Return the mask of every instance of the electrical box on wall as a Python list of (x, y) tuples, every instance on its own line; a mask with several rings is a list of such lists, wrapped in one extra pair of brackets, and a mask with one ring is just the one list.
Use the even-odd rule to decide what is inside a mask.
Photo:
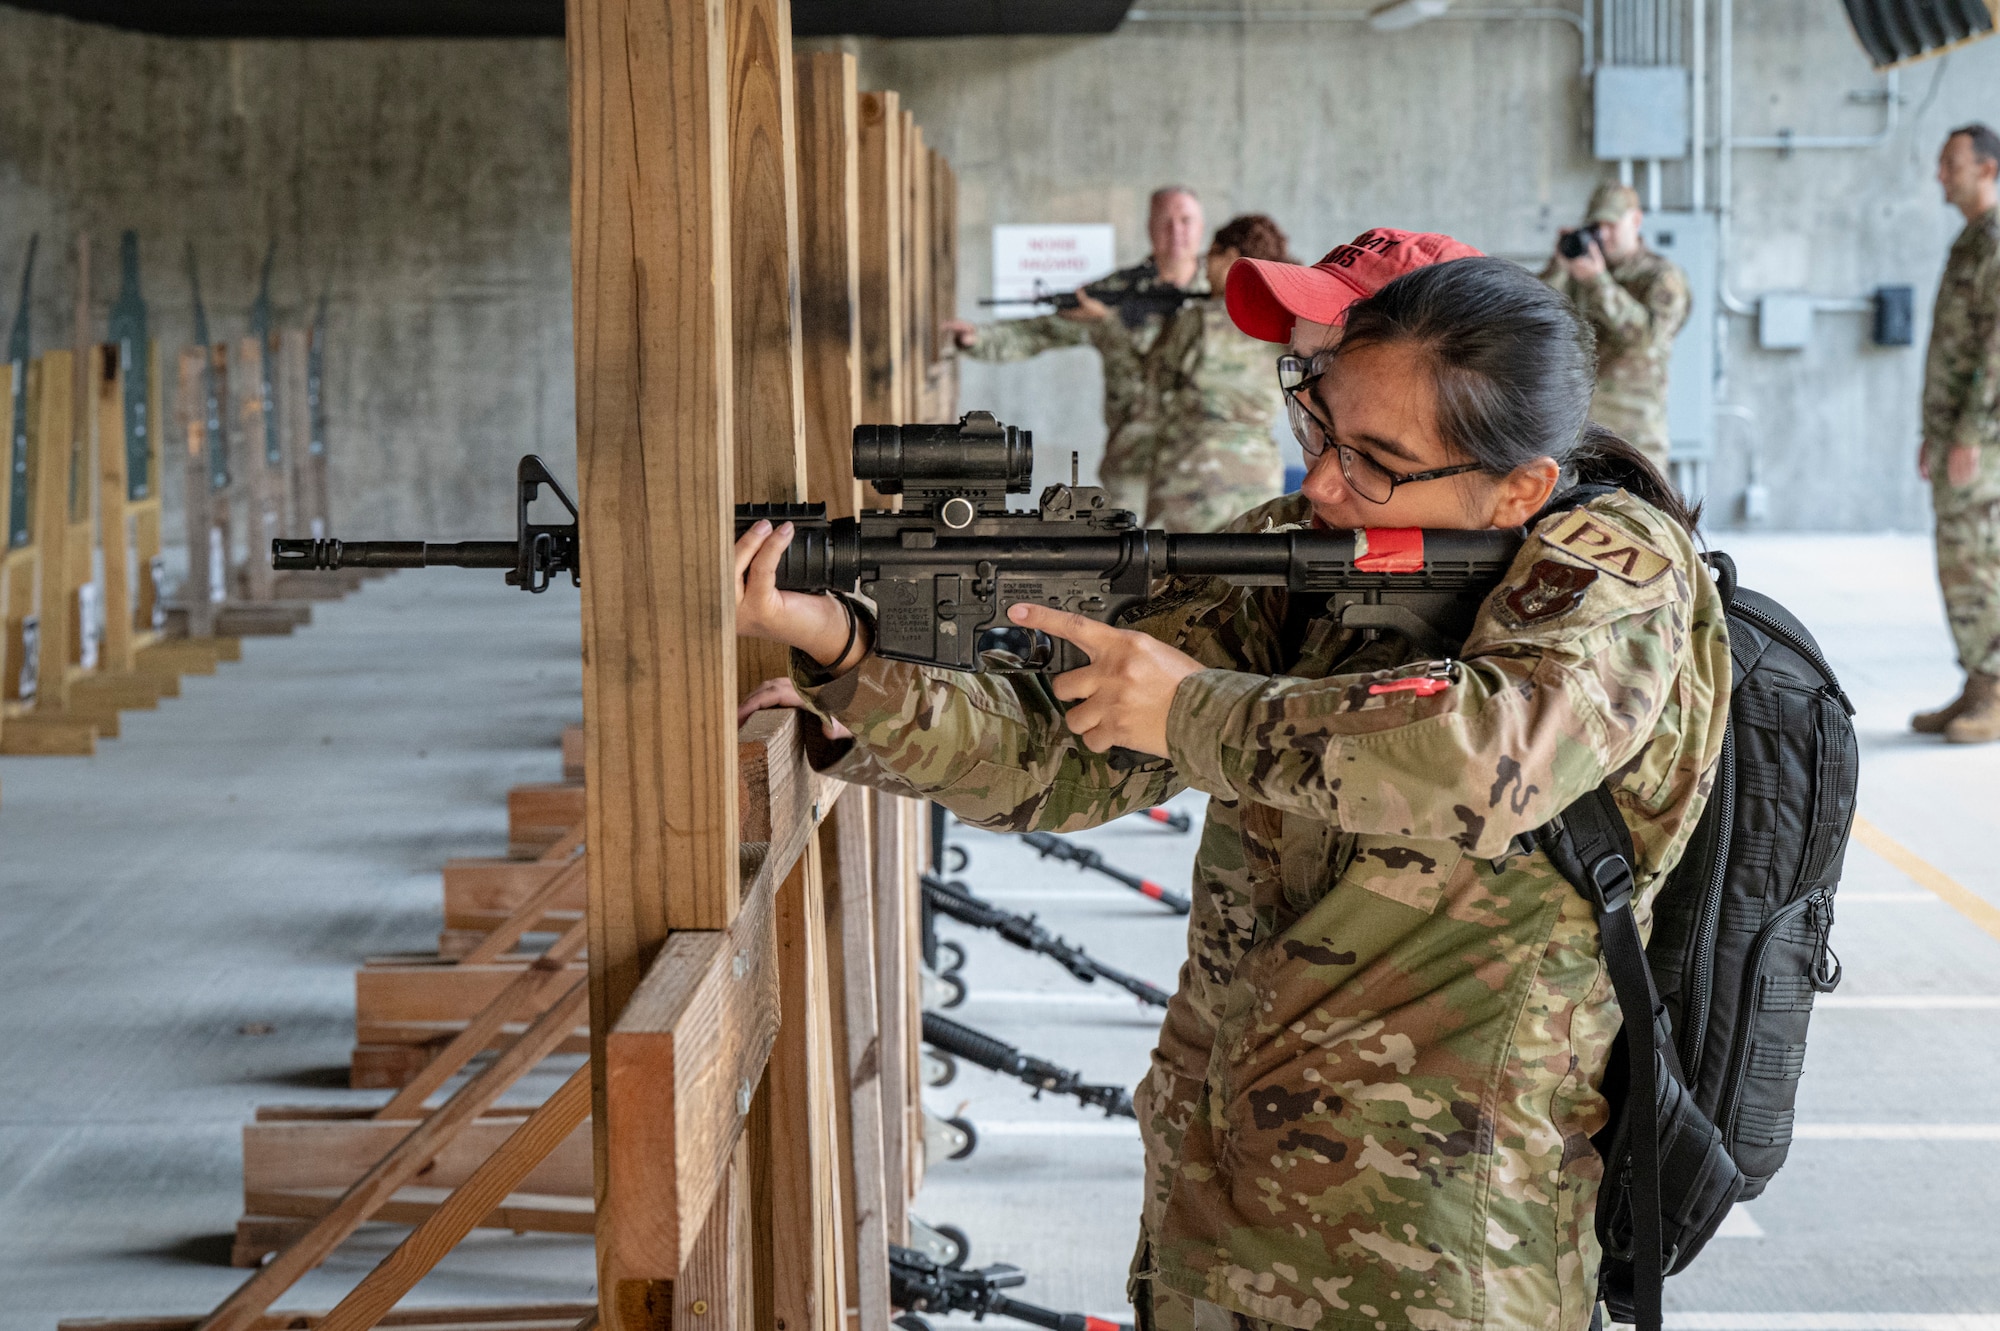
[(1711, 213), (1660, 212), (1647, 214), (1644, 229), (1647, 246), (1676, 263), (1687, 276), (1691, 297), (1689, 317), (1675, 340), (1669, 366), (1668, 418), (1672, 457), (1677, 461), (1706, 462), (1713, 454), (1716, 297), (1716, 219)]
[(1594, 155), (1601, 160), (1679, 160), (1687, 157), (1690, 138), (1690, 86), (1687, 68), (1680, 66), (1599, 66), (1594, 74), (1593, 130)]
[(1872, 298), (1872, 340), (1878, 347), (1908, 347), (1914, 345), (1914, 287), (1907, 285), (1889, 285), (1876, 288)]
[(1802, 292), (1772, 292), (1759, 296), (1757, 310), (1758, 344), (1764, 350), (1804, 350), (1810, 345), (1813, 330), (1814, 300), (1809, 294)]

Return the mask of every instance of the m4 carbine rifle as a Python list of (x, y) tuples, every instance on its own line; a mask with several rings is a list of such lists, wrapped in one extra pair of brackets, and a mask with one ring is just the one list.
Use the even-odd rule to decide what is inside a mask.
[(1022, 840), (1038, 852), (1039, 856), (1073, 864), (1081, 870), (1094, 871), (1164, 905), (1179, 914), (1189, 914), (1191, 907), (1189, 898), (1152, 881), (1117, 868), (1106, 861), (1099, 852), (1051, 833), (1041, 832), (1022, 833)]
[[(1326, 613), (1347, 629), (1401, 634), (1419, 655), (1444, 657), (1466, 638), (1486, 593), (1504, 576), (1521, 542), (1519, 532), (1395, 529), (1173, 535), (1139, 528), (1132, 513), (1110, 508), (1102, 488), (1049, 485), (1035, 511), (1008, 509), (1007, 495), (1029, 492), (1033, 457), (1031, 435), (974, 411), (952, 425), (858, 426), (854, 433), (854, 474), (883, 493), (903, 495), (905, 507), (828, 521), (823, 504), (738, 504), (735, 520), (738, 537), (759, 520), (793, 523), (798, 530), (777, 571), (779, 589), (799, 592), (860, 591), (878, 608), (874, 651), (887, 658), (958, 670), (1067, 671), (1089, 661), (1076, 644), (1012, 625), (1007, 613), (1015, 603), (1049, 606), (1110, 624), (1144, 604), (1163, 577), (1217, 577), (1242, 586), (1272, 586), (1326, 598)], [(579, 584), (577, 509), (538, 457), (528, 455), (518, 465), (516, 539), (451, 543), (281, 538), (273, 542), (273, 566), (281, 571), (450, 566), (506, 569), (508, 584), (539, 593), (564, 571)], [(532, 524), (527, 510), (544, 484), (570, 513), (567, 523)]]
[(1010, 510), (1006, 496), (1030, 490), (1031, 436), (974, 411), (952, 425), (858, 426), (854, 435), (854, 473), (884, 494), (901, 494), (905, 507), (828, 520), (822, 504), (741, 504), (735, 512), (739, 537), (760, 519), (797, 529), (776, 571), (779, 589), (798, 592), (859, 591), (877, 606), (874, 651), (887, 658), (948, 669), (1066, 671), (1088, 663), (1077, 645), (1012, 625), (1007, 613), (1016, 603), (1054, 607), (1111, 625), (1144, 604), (1164, 577), (1217, 577), (1238, 585), (1285, 587), (1295, 594), (1325, 596), (1328, 613), (1347, 629), (1400, 633), (1421, 656), (1445, 657), (1465, 640), (1486, 594), (1502, 579), (1522, 541), (1519, 532), (1395, 529), (1344, 531), (1304, 529), (1246, 534), (1172, 534), (1141, 529), (1130, 512), (1109, 508), (1102, 488), (1057, 484), (1044, 489), (1037, 511)]
[(995, 1264), (979, 1270), (966, 1270), (940, 1265), (916, 1250), (890, 1244), (890, 1304), (906, 1312), (894, 1322), (905, 1331), (930, 1331), (929, 1324), (915, 1313), (971, 1312), (977, 1321), (991, 1315), (1014, 1318), (1051, 1331), (1131, 1331), (1131, 1326), (1079, 1313), (1062, 1313), (1014, 1299), (1002, 1292), (1026, 1284), (1026, 1274), (1009, 1264)]
[[(1203, 294), (1162, 282), (1139, 285), (1117, 286), (1099, 282), (1081, 288), (1094, 299), (1112, 308), (1129, 328), (1139, 328), (1151, 314), (1169, 318), (1187, 304), (1204, 298)], [(981, 306), (1007, 306), (1030, 305), (1045, 306), (1057, 312), (1078, 309), (1081, 303), (1075, 292), (1046, 289), (1038, 282), (1033, 293), (1026, 297), (982, 299)]]
[[(412, 568), (438, 566), (506, 569), (505, 582), (530, 592), (545, 592), (557, 575), (568, 571), (573, 585), (580, 585), (578, 510), (538, 456), (530, 454), (520, 459), (517, 470), (517, 534), (513, 541), (471, 541), (451, 543), (412, 541), (346, 542), (331, 538), (275, 539), (272, 544), (273, 567), (278, 570), (325, 571), (346, 568)], [(537, 524), (529, 521), (529, 509), (545, 484), (569, 514), (567, 523)]]
[(1124, 989), (1148, 1005), (1165, 1008), (1170, 995), (1150, 983), (1105, 964), (1041, 926), (1032, 915), (1024, 916), (1004, 909), (972, 893), (965, 884), (926, 872), (921, 876), (927, 909), (980, 929), (991, 931), (1015, 946), (1050, 957), (1078, 980), (1090, 984), (1101, 978)]
[(1043, 1092), (1075, 1096), (1083, 1106), (1101, 1108), (1107, 1117), (1137, 1118), (1129, 1093), (1124, 1087), (1083, 1082), (1081, 1074), (1021, 1052), (1016, 1047), (930, 1010), (922, 1015), (922, 1040), (933, 1048), (1023, 1082), (1034, 1088), (1034, 1098), (1039, 1099)]

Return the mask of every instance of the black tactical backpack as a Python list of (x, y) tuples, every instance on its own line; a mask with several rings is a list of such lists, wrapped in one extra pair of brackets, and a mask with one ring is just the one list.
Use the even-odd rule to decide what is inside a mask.
[(1656, 896), (1651, 943), (1642, 949), (1631, 909), (1633, 848), (1607, 787), (1592, 791), (1537, 833), (1542, 849), (1596, 909), (1606, 962), (1625, 1020), (1604, 1079), (1612, 1117), (1593, 1141), (1606, 1163), (1595, 1221), (1604, 1253), (1599, 1289), (1613, 1316), (1658, 1331), (1663, 1280), (1692, 1261), (1737, 1201), (1757, 1197), (1787, 1157), (1812, 999), (1838, 985), (1841, 966), (1829, 947), (1833, 900), (1855, 807), (1858, 761), (1851, 706), (1812, 637), (1787, 610), (1763, 595), (1738, 587), (1731, 559), (1708, 555), (1726, 609), (1733, 673), (1727, 732), (1711, 796), (1682, 859)]

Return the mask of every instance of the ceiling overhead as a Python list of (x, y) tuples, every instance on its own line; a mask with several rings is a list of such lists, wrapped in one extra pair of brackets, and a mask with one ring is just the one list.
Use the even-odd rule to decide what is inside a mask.
[[(124, 29), (171, 36), (223, 38), (560, 37), (563, 32), (564, 0), (9, 0), (16, 7)], [(1106, 33), (1118, 27), (1132, 0), (793, 0), (793, 32), (798, 36), (954, 37), (961, 36)]]

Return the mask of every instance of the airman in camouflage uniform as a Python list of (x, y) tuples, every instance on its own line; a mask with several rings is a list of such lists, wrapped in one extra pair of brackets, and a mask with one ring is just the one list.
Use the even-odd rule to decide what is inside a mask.
[(1673, 341), (1688, 317), (1691, 300), (1686, 274), (1670, 260), (1648, 249), (1638, 231), (1642, 220), (1637, 193), (1616, 182), (1601, 185), (1592, 196), (1584, 223), (1597, 229), (1601, 247), (1582, 262), (1588, 277), (1577, 277), (1559, 256), (1543, 272), (1544, 280), (1568, 297), (1593, 327), (1598, 347), (1598, 380), (1590, 417), (1639, 448), (1662, 474), (1667, 476), (1670, 445), (1667, 417), (1668, 374)]
[(1956, 167), (1970, 179), (1946, 183), (1948, 201), (1960, 204), (1968, 222), (1952, 246), (1940, 285), (1926, 364), (1921, 465), (1933, 488), (1939, 580), (1966, 687), (1959, 699), (1942, 710), (1913, 717), (1913, 728), (1960, 743), (2000, 740), (2000, 209), (1993, 203), (2000, 160), (1983, 169), (1977, 149), (1979, 126), (1970, 126), (1951, 135), (1940, 168), (1941, 179)]
[(1283, 490), (1283, 463), (1271, 428), (1283, 404), (1275, 382), (1273, 347), (1239, 332), (1218, 295), (1186, 306), (1169, 322), (1145, 360), (1151, 399), (1161, 404), (1144, 509), (1146, 525), (1172, 532), (1217, 532), (1237, 516), (1277, 496)]
[[(1153, 312), (1130, 317), (1109, 298), (1124, 291), (1145, 291), (1166, 285), (1151, 259), (1089, 284), (1100, 300), (1112, 305), (1111, 316), (1094, 320), (1065, 313), (980, 324), (973, 341), (963, 345), (960, 354), (989, 363), (1025, 360), (1049, 350), (1092, 346), (1101, 358), (1107, 438), (1098, 476), (1113, 505), (1143, 513), (1161, 424), (1168, 411), (1161, 398), (1162, 380), (1148, 376), (1146, 358), (1169, 320)], [(1205, 281), (1186, 289), (1206, 295)]]
[[(850, 728), (855, 741), (828, 764), (835, 775), (941, 800), (967, 821), (992, 829), (1078, 831), (1196, 787), (1212, 796), (1195, 868), (1189, 951), (1146, 1078), (1136, 1092), (1148, 1175), (1133, 1290), (1143, 1324), (1166, 1331), (1293, 1327), (1329, 1331), (1583, 1329), (1596, 1299), (1595, 1201), (1602, 1165), (1588, 1138), (1608, 1121), (1599, 1085), (1618, 1018), (1589, 905), (1523, 837), (1608, 776), (1635, 840), (1640, 918), (1696, 825), (1722, 744), (1730, 666), (1721, 603), (1686, 534), (1660, 512), (1620, 491), (1538, 522), (1503, 583), (1487, 598), (1449, 687), (1434, 694), (1370, 687), (1427, 672), (1392, 636), (1367, 642), (1277, 589), (1170, 580), (1129, 626), (1179, 647), (1206, 667), (1179, 684), (1167, 722), (1168, 756), (1125, 771), (1077, 742), (1043, 677), (946, 672), (870, 657), (836, 680), (796, 652), (794, 678), (813, 710)], [(1311, 504), (1292, 494), (1238, 519), (1237, 531), (1308, 524)]]

